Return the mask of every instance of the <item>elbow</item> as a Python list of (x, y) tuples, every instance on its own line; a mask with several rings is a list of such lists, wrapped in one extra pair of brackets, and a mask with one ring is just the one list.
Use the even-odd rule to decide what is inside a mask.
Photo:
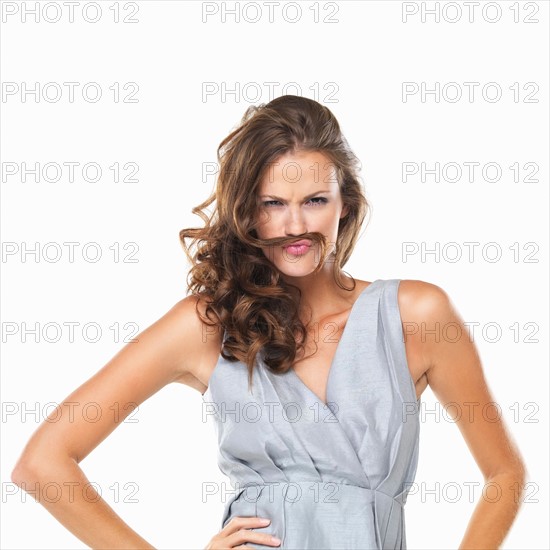
[(52, 453), (41, 447), (32, 451), (24, 451), (15, 465), (11, 473), (11, 481), (18, 486), (24, 489), (23, 485), (27, 486), (32, 484), (34, 486), (37, 482), (41, 482), (45, 479), (51, 479), (56, 478), (65, 473), (65, 468), (78, 464), (78, 461), (68, 454), (63, 452)]
[(16, 485), (22, 489), (22, 485), (27, 484), (32, 482), (30, 479), (34, 477), (26, 463), (20, 460), (13, 469), (11, 473), (11, 481)]
[(527, 480), (528, 474), (527, 468), (524, 461), (519, 451), (510, 467), (511, 474), (518, 483), (523, 486)]
[(39, 465), (45, 463), (40, 457), (23, 454), (18, 460), (11, 473), (11, 481), (20, 488), (25, 488), (21, 486), (35, 483), (39, 479), (40, 471)]
[(515, 468), (513, 472), (514, 472), (515, 480), (522, 486), (524, 486), (527, 480), (528, 476), (528, 472), (524, 462), (521, 459), (519, 465)]
[(517, 457), (512, 463), (506, 465), (489, 475), (484, 476), (486, 482), (496, 481), (499, 478), (505, 477), (508, 482), (515, 483), (522, 487), (524, 486), (528, 477), (528, 472), (525, 464), (521, 457)]

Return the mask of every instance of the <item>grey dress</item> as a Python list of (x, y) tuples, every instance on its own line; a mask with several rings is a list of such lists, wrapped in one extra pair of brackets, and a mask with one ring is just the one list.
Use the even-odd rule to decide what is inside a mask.
[[(326, 405), (304, 384), (293, 369), (281, 375), (272, 373), (263, 363), (261, 353), (254, 369), (252, 392), (248, 391), (247, 369), (244, 363), (227, 361), (220, 355), (203, 397), (205, 413), (213, 419), (219, 445), (218, 464), (235, 491), (227, 501), (221, 523), (221, 529), (235, 516), (259, 516), (272, 519), (270, 525), (254, 530), (272, 534), (283, 540), (278, 549), (405, 549), (406, 543), (403, 505), (415, 476), (418, 458), (420, 399), (416, 399), (415, 386), (408, 370), (401, 320), (397, 297), (399, 279), (377, 279), (364, 289), (354, 303), (337, 347), (329, 373)], [(248, 542), (252, 548), (275, 548)]]

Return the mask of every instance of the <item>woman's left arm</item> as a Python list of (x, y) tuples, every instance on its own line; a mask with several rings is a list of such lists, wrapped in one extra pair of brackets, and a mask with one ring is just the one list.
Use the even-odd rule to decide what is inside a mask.
[(419, 323), (424, 323), (424, 334), (421, 353), (427, 366), (425, 373), (429, 385), (437, 399), (444, 405), (454, 403), (447, 411), (452, 418), (452, 411), (463, 412), (454, 418), (487, 484), (496, 484), (500, 491), (500, 498), (488, 500), (482, 496), (476, 506), (460, 545), (459, 549), (497, 549), (505, 538), (519, 510), (526, 476), (526, 469), (519, 451), (507, 429), (486, 382), (478, 352), (469, 332), (462, 319), (446, 292), (436, 285), (420, 281), (411, 281), (408, 286), (408, 310)]

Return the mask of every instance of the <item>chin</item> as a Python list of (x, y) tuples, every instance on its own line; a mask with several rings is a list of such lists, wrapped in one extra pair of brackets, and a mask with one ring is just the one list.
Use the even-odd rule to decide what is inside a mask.
[(289, 268), (288, 265), (284, 266), (274, 265), (280, 271), (282, 275), (289, 277), (293, 277), (297, 278), (301, 277), (305, 277), (312, 274), (315, 269), (315, 265), (305, 265), (305, 263), (302, 265), (297, 265)]

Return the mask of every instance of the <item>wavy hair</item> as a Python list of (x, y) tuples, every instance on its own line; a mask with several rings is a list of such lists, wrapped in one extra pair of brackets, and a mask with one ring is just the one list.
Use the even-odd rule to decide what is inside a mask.
[[(333, 274), (336, 284), (343, 289), (341, 271), (350, 256), (369, 208), (359, 180), (359, 162), (342, 133), (336, 118), (326, 106), (305, 97), (285, 95), (264, 104), (249, 107), (237, 127), (220, 144), (217, 151), (219, 172), (215, 189), (208, 199), (191, 210), (204, 220), (204, 227), (182, 229), (179, 234), (181, 244), (192, 266), (187, 277), (188, 290), (206, 301), (206, 319), (200, 314), (196, 305), (197, 315), (209, 326), (220, 326), (226, 331), (221, 355), (229, 361), (241, 361), (247, 366), (250, 386), (257, 354), (272, 372), (283, 373), (290, 369), (305, 346), (307, 330), (298, 315), (301, 292), (299, 288), (284, 281), (279, 271), (265, 256), (261, 249), (293, 243), (297, 237), (280, 237), (266, 240), (257, 238), (257, 191), (267, 168), (282, 155), (304, 151), (315, 151), (324, 154), (332, 164), (336, 173), (343, 204), (348, 206), (348, 213), (339, 220), (338, 233), (333, 262)], [(328, 242), (322, 233), (310, 232), (299, 236), (319, 243), (322, 255), (314, 273), (319, 271), (327, 258)], [(203, 211), (215, 201), (214, 211), (208, 215)], [(185, 239), (193, 239), (188, 247)]]

